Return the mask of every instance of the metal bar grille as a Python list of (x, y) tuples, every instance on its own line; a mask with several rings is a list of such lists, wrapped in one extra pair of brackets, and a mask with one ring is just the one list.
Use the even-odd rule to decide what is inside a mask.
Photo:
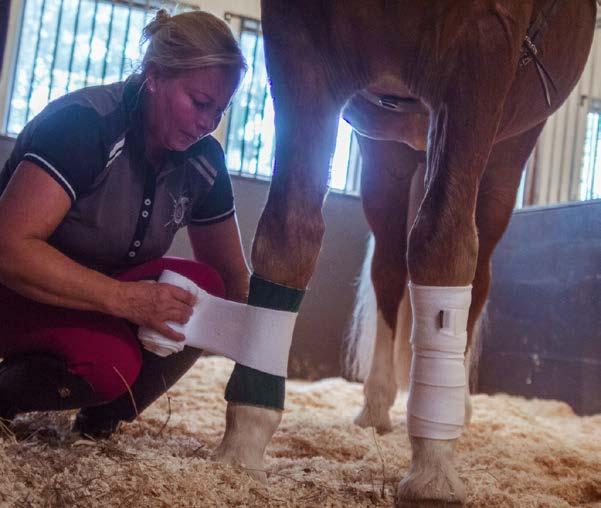
[(86, 65), (85, 72), (84, 87), (88, 85), (90, 64), (91, 64), (92, 49), (93, 41), (95, 33), (98, 8), (98, 0), (95, 0), (94, 5), (94, 11), (92, 19), (92, 25), (89, 42), (88, 47), (89, 45), (89, 50)]
[(111, 11), (107, 37), (105, 47), (105, 58), (103, 63), (102, 78), (102, 83), (104, 83), (106, 75), (108, 59), (109, 59), (109, 51), (111, 40), (113, 29), (113, 25), (115, 9), (115, 5), (114, 2), (111, 6)]
[(38, 34), (35, 49), (33, 63), (27, 96), (27, 107), (25, 117), (29, 118), (31, 96), (32, 96), (35, 77), (36, 68), (37, 60), (37, 55), (39, 51), (41, 36), (41, 29), (46, 6), (46, 0), (43, 0), (39, 20), (38, 28), (37, 32)]
[(75, 51), (76, 41), (76, 35), (78, 32), (82, 0), (78, 0), (77, 10), (74, 23), (73, 34), (71, 49), (69, 59), (68, 69), (67, 74), (67, 81), (65, 89), (68, 91), (71, 80), (73, 65)]
[(159, 7), (172, 10), (187, 11), (198, 8), (170, 0), (25, 0), (14, 68), (9, 71), (13, 77), (5, 124), (2, 130), (9, 135), (16, 135), (33, 116), (40, 112), (51, 99), (89, 84), (117, 81), (123, 79), (128, 59), (135, 61), (141, 58), (144, 48), (136, 47), (129, 41), (138, 40), (145, 24)]
[(581, 172), (580, 199), (587, 200), (601, 198), (601, 182), (598, 175), (601, 171), (601, 101), (592, 101), (587, 117), (587, 125)]
[(59, 44), (59, 40), (61, 29), (63, 15), (64, 1), (65, 0), (61, 0), (60, 2), (58, 19), (57, 24), (56, 32), (54, 40), (54, 47), (51, 66), (49, 76), (49, 82), (47, 100), (50, 101), (53, 84), (54, 70), (57, 54)]
[[(255, 152), (254, 166), (256, 170), (257, 175), (259, 171), (260, 156), (262, 145), (262, 129), (257, 136), (257, 144)], [(260, 118), (264, 119), (265, 111), (265, 107), (268, 97), (268, 88), (269, 87), (265, 86), (260, 108), (259, 113)]]
[(119, 79), (123, 79), (125, 63), (126, 59), (126, 51), (128, 43), (129, 33), (131, 24), (132, 6), (131, 1), (128, 6), (128, 12), (127, 16), (126, 27), (124, 36), (122, 56), (120, 66)]
[[(227, 117), (227, 131), (225, 147), (227, 165), (231, 173), (254, 179), (267, 179), (271, 177), (273, 168), (274, 142), (273, 103), (269, 90), (264, 61), (261, 26), (258, 20), (226, 12), (225, 18), (239, 33), (239, 43), (250, 67)], [(332, 191), (352, 195), (359, 195), (360, 159), (358, 145), (348, 126), (341, 121), (336, 152), (330, 178), (330, 187)]]
[[(252, 100), (252, 93), (255, 76), (256, 67), (255, 63), (257, 59), (257, 51), (259, 44), (259, 36), (254, 37), (254, 46), (252, 54), (252, 64), (250, 76), (250, 83), (246, 95), (246, 104), (243, 116), (243, 127), (244, 133), (246, 133)], [(245, 134), (241, 146), (241, 162), (242, 160), (240, 171), (246, 173), (253, 173), (249, 167), (244, 168), (245, 154), (247, 146)]]

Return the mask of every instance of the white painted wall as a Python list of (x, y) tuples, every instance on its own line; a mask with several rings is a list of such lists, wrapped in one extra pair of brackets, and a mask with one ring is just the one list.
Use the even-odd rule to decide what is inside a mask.
[(601, 28), (598, 17), (598, 23), (593, 44), (586, 67), (579, 82), (566, 102), (548, 121), (542, 133), (536, 148), (536, 175), (533, 183), (532, 204), (541, 205), (577, 200), (579, 195), (581, 163), (583, 153), (586, 118), (591, 97), (601, 99)]

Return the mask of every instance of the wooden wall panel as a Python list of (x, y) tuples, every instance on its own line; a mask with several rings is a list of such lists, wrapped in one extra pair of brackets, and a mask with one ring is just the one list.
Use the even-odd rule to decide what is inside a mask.
[(503, 392), (530, 397), (551, 398), (567, 401), (579, 414), (593, 414), (601, 411), (601, 200), (550, 207), (525, 209), (514, 213), (510, 224), (493, 257), (493, 279), (483, 334), (482, 353), (478, 371), (478, 391), (486, 393)]

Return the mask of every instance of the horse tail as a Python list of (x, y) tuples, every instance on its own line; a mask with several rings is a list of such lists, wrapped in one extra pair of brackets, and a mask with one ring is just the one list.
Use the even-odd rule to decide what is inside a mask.
[(396, 378), (396, 382), (399, 390), (405, 392), (409, 391), (409, 376), (412, 358), (412, 348), (410, 342), (412, 327), (412, 311), (408, 288), (405, 286), (402, 298), (400, 302), (398, 310), (394, 342), (394, 369)]
[(349, 329), (345, 342), (344, 368), (347, 374), (351, 379), (362, 381), (366, 379), (372, 362), (376, 334), (377, 308), (375, 293), (371, 277), (371, 266), (375, 245), (374, 234), (370, 234), (367, 244), (366, 253), (359, 278), (354, 308)]

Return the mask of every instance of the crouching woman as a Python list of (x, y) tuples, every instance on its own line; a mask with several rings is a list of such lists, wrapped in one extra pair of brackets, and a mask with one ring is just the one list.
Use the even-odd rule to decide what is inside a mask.
[[(195, 296), (180, 288), (155, 281), (163, 270), (169, 269), (188, 277), (214, 295), (244, 302), (248, 289), (249, 274), (241, 248), (231, 186), (221, 146), (212, 136), (247, 67), (238, 45), (226, 23), (205, 12), (188, 12), (171, 17), (161, 10), (143, 31), (149, 43), (139, 74), (132, 75), (124, 82), (82, 89), (53, 101), (22, 130), (0, 177), (0, 358), (0, 417), (10, 420), (19, 412), (81, 408), (75, 420), (75, 430), (94, 437), (108, 437), (122, 421), (130, 421), (169, 388), (191, 367), (201, 352), (187, 348), (164, 359), (142, 348), (136, 334), (139, 326), (149, 327), (177, 342), (185, 339), (165, 323), (171, 321), (185, 324), (191, 314)], [(197, 261), (164, 258), (177, 231), (186, 226)]]

